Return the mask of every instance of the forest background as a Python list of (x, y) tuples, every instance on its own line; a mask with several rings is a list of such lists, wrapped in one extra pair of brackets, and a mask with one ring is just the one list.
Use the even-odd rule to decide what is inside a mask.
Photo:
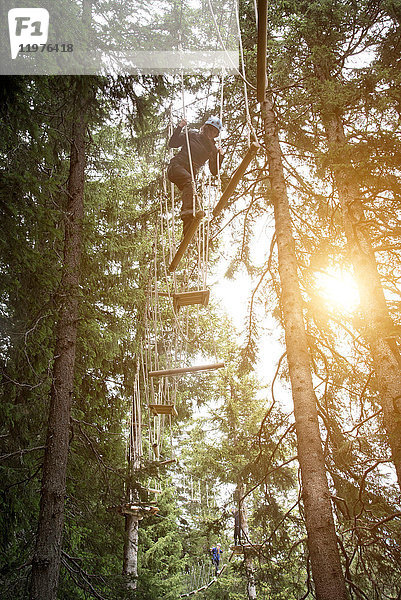
[[(49, 459), (52, 435), (58, 433), (69, 458), (54, 495), (62, 538), (55, 538), (53, 586), (58, 598), (108, 598), (175, 599), (187, 590), (187, 582), (208, 560), (208, 547), (219, 541), (229, 556), (233, 509), (240, 495), (246, 508), (252, 557), (239, 555), (203, 595), (207, 599), (400, 598), (401, 361), (399, 353), (400, 315), (400, 93), (401, 3), (397, 1), (270, 2), (267, 43), (267, 89), (263, 103), (256, 96), (257, 29), (253, 2), (239, 2), (243, 52), (242, 73), (223, 77), (207, 73), (181, 78), (168, 76), (104, 77), (3, 77), (1, 89), (1, 367), (1, 560), (2, 598), (32, 598), (43, 577), (38, 572), (41, 528), (46, 527), (44, 473), (62, 475), (57, 456)], [(254, 138), (261, 146), (224, 212), (211, 224), (210, 269), (213, 278), (224, 261), (229, 279), (246, 274), (248, 305), (242, 332), (237, 330), (212, 295), (208, 309), (188, 309), (188, 323), (195, 333), (187, 347), (188, 362), (216, 355), (227, 367), (213, 374), (186, 376), (178, 381), (173, 446), (178, 463), (156, 471), (147, 463), (136, 476), (135, 486), (157, 480), (159, 512), (140, 521), (137, 590), (122, 569), (125, 519), (109, 508), (125, 502), (129, 476), (126, 460), (137, 362), (143, 337), (151, 263), (163, 270), (163, 255), (153, 242), (160, 219), (160, 201), (169, 203), (164, 178), (169, 127), (180, 119), (181, 92), (194, 103), (188, 109), (195, 127), (222, 108), (227, 150), (220, 181), (213, 184), (219, 194)], [(64, 389), (71, 411), (57, 412), (59, 368), (69, 375), (72, 387)], [(333, 583), (319, 579), (318, 552), (338, 579)], [(321, 550), (319, 534), (335, 543)], [(82, 216), (74, 202), (84, 196)], [(167, 439), (162, 455), (172, 452)], [(206, 485), (214, 499), (205, 501)], [(330, 586), (345, 586), (337, 595)]]

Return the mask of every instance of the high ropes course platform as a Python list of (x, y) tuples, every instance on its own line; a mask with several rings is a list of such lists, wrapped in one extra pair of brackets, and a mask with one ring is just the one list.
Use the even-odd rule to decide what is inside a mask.
[[(153, 465), (156, 470), (176, 462), (172, 434), (172, 419), (180, 414), (176, 406), (178, 387), (177, 381), (188, 375), (218, 370), (226, 366), (216, 358), (215, 362), (201, 365), (188, 365), (188, 349), (199, 333), (200, 312), (208, 305), (210, 292), (207, 287), (210, 224), (224, 211), (260, 147), (250, 116), (243, 52), (240, 43), (242, 72), (237, 71), (244, 83), (245, 108), (248, 133), (248, 148), (222, 193), (219, 165), (217, 187), (211, 185), (211, 177), (203, 176), (201, 194), (197, 195), (187, 127), (185, 132), (191, 169), (193, 193), (193, 217), (180, 243), (176, 242), (174, 187), (172, 183), (168, 194), (165, 179), (160, 201), (160, 211), (154, 245), (154, 257), (149, 266), (146, 303), (143, 310), (142, 339), (134, 370), (134, 384), (127, 447), (127, 481), (125, 489), (125, 502), (109, 508), (126, 518), (123, 574), (137, 579), (138, 526), (141, 519), (158, 514), (157, 496), (162, 492), (159, 475), (145, 475), (145, 485), (139, 484), (140, 474), (144, 466)], [(266, 82), (267, 0), (258, 0), (257, 100), (261, 104), (266, 101)], [(200, 585), (199, 577), (193, 588), (179, 597), (186, 598), (206, 590), (214, 584), (227, 568), (234, 556), (250, 554), (245, 546), (233, 546), (228, 560), (216, 575)], [(220, 117), (222, 117), (224, 76), (222, 72)], [(186, 122), (183, 75), (182, 84), (183, 115)], [(186, 252), (192, 244), (196, 251)], [(143, 412), (147, 412), (147, 423), (143, 416)], [(171, 444), (165, 442), (168, 435)], [(237, 24), (240, 35), (238, 15)]]

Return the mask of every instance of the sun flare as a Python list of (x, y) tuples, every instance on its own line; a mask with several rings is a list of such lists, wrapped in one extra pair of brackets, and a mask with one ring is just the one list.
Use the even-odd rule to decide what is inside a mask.
[(323, 272), (319, 272), (315, 274), (315, 285), (318, 293), (328, 304), (350, 312), (354, 311), (360, 302), (360, 298), (355, 280), (349, 272), (336, 270), (330, 270)]

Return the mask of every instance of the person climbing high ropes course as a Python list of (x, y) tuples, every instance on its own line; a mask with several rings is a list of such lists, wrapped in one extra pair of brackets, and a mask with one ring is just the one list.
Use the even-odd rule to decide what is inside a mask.
[(216, 544), (216, 546), (212, 547), (210, 550), (212, 562), (215, 568), (215, 575), (217, 575), (219, 571), (219, 565), (221, 556), (223, 553), (223, 551), (220, 544)]
[(215, 139), (222, 131), (222, 123), (220, 117), (210, 116), (199, 131), (194, 129), (188, 129), (186, 120), (182, 119), (174, 131), (169, 141), (169, 148), (182, 148), (170, 161), (167, 171), (167, 178), (178, 187), (182, 193), (182, 206), (180, 216), (183, 222), (183, 235), (185, 235), (198, 207), (196, 202), (195, 179), (199, 170), (207, 161), (212, 175), (216, 176), (223, 160), (224, 154), (223, 150), (215, 145)]

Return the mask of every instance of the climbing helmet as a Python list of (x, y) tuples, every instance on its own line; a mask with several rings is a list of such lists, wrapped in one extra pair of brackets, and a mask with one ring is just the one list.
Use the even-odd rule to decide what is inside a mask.
[(207, 120), (205, 124), (207, 125), (211, 125), (216, 128), (219, 132), (221, 132), (223, 127), (222, 122), (220, 119), (220, 118), (214, 116), (210, 116)]

